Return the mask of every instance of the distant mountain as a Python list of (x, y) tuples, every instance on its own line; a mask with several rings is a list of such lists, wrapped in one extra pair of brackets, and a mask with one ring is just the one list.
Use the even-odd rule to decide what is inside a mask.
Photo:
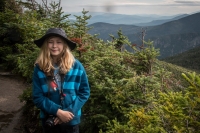
[(104, 41), (112, 39), (108, 36), (110, 35), (108, 34), (117, 35), (117, 31), (120, 29), (122, 29), (128, 36), (128, 34), (137, 33), (139, 30), (140, 32), (140, 27), (132, 25), (119, 24), (119, 25), (112, 24), (100, 22), (94, 24), (92, 24), (87, 27), (92, 27), (94, 28), (90, 30), (89, 33), (94, 35), (95, 34), (99, 34), (99, 38), (103, 39)]
[(154, 26), (164, 24), (164, 23), (176, 20), (183, 18), (189, 15), (187, 14), (182, 14), (184, 15), (177, 16), (171, 19), (155, 20), (154, 20), (150, 22), (146, 23), (141, 23), (135, 24), (133, 25), (140, 26)]
[(171, 57), (166, 58), (161, 61), (163, 61), (173, 64), (186, 68), (192, 70), (200, 72), (200, 47), (195, 47), (197, 48), (194, 48), (185, 52), (179, 54)]
[(173, 56), (178, 54), (189, 50), (198, 46), (200, 46), (200, 33), (185, 33), (181, 34), (175, 34), (167, 35), (160, 37), (153, 37), (149, 40), (153, 40), (154, 41), (154, 45), (155, 47), (160, 49), (160, 54), (161, 54), (159, 58), (162, 59), (168, 57)]
[(106, 14), (97, 15), (93, 17), (88, 21), (90, 25), (91, 24), (98, 22), (103, 22), (113, 24), (132, 24), (132, 25), (136, 23), (147, 22), (149, 22), (156, 19), (155, 17), (146, 16), (130, 15), (114, 14), (108, 13), (104, 13)]
[[(150, 40), (154, 41), (154, 44), (155, 48), (159, 48), (161, 53), (160, 58), (159, 56), (160, 59), (175, 55), (183, 52), (198, 46), (200, 46), (200, 13), (196, 13), (196, 14), (189, 15), (183, 18), (169, 22), (156, 26), (151, 26), (147, 27), (146, 31), (145, 40)], [(141, 41), (138, 36), (140, 35), (142, 27), (130, 25), (116, 25), (104, 23), (96, 23), (88, 26), (90, 27), (90, 26), (94, 27), (93, 29), (88, 32), (91, 34), (99, 34), (99, 38), (101, 38), (104, 40), (109, 40), (109, 34), (113, 34), (115, 37), (117, 34), (117, 30), (122, 29), (122, 33), (127, 36), (132, 43), (137, 44), (141, 44)]]
[[(140, 23), (148, 23), (152, 21), (161, 20), (169, 20), (175, 18), (173, 17), (181, 16), (181, 13), (180, 15), (164, 16), (157, 15), (153, 14), (147, 15), (131, 15), (119, 14), (109, 13), (93, 12), (87, 12), (89, 13), (87, 14), (92, 16), (88, 21), (89, 26), (91, 24), (93, 24), (99, 22), (109, 23), (112, 24), (123, 24), (134, 25)], [(81, 16), (82, 14), (81, 12), (77, 13), (73, 13), (74, 12), (70, 13), (65, 13), (68, 14), (72, 14), (69, 17), (70, 20), (75, 20), (75, 19), (74, 15)]]
[[(161, 53), (161, 57), (159, 58), (164, 58), (166, 57), (175, 55), (182, 52), (186, 51), (195, 47), (200, 46), (200, 23), (199, 25), (200, 19), (200, 13), (196, 13), (180, 19), (157, 26), (149, 27), (146, 31), (147, 35), (145, 36), (146, 40), (150, 40), (154, 41), (154, 43), (155, 47), (160, 49)], [(137, 38), (132, 38), (133, 34), (128, 36), (132, 42), (134, 40), (138, 42), (139, 42)]]
[(148, 35), (146, 36), (150, 37), (155, 36), (160, 36), (174, 34), (192, 33), (199, 33), (200, 31), (200, 23), (199, 25), (200, 19), (200, 13), (195, 13), (197, 14), (190, 15), (186, 17), (182, 18), (178, 20), (173, 21), (165, 23), (161, 25), (149, 27), (147, 29)]

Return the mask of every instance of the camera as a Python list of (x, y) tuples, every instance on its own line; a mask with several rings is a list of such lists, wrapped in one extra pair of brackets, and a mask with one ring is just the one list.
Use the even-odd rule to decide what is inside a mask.
[(48, 127), (53, 127), (54, 125), (54, 121), (55, 117), (53, 115), (49, 115), (49, 116), (45, 122), (45, 126)]

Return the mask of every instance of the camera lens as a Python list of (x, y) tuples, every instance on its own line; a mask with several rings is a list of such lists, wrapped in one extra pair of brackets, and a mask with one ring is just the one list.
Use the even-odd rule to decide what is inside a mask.
[(52, 127), (53, 125), (54, 124), (50, 121), (49, 121), (45, 123), (47, 127)]
[(47, 127), (53, 127), (54, 125), (54, 118), (52, 117), (50, 117), (46, 120), (45, 125)]

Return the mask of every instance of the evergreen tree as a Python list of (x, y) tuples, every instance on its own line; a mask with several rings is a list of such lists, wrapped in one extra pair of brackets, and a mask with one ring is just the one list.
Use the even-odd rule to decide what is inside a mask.
[(5, 8), (5, 6), (6, 0), (0, 0), (0, 12), (4, 12)]
[[(33, 0), (29, 2), (30, 7), (23, 13), (17, 13), (12, 10), (4, 10), (4, 12), (0, 12), (0, 35), (1, 39), (0, 44), (0, 48), (1, 58), (13, 65), (16, 71), (19, 74), (27, 78), (30, 84), (32, 75), (34, 62), (39, 50), (33, 41), (43, 35), (46, 30), (51, 27), (61, 27), (65, 29), (69, 38), (80, 44), (74, 54), (83, 64), (87, 72), (91, 89), (91, 95), (89, 100), (83, 108), (83, 119), (79, 129), (85, 133), (95, 133), (99, 132), (112, 133), (139, 133), (144, 132), (148, 133), (191, 132), (199, 132), (200, 128), (200, 111), (199, 96), (200, 76), (195, 73), (191, 73), (183, 74), (183, 80), (180, 76), (181, 72), (186, 72), (186, 70), (176, 66), (161, 62), (156, 58), (159, 54), (159, 50), (155, 49), (151, 41), (146, 42), (143, 40), (144, 44), (140, 47), (136, 45), (132, 46), (134, 52), (132, 53), (122, 49), (125, 44), (130, 46), (130, 43), (127, 37), (122, 34), (122, 29), (119, 30), (117, 38), (110, 34), (113, 40), (105, 42), (95, 35), (93, 36), (87, 33), (89, 29), (87, 25), (87, 21), (92, 16), (87, 16), (88, 11), (83, 10), (83, 16), (76, 16), (76, 21), (72, 24), (68, 19), (69, 15), (64, 14), (59, 3), (52, 2), (50, 5), (37, 5)], [(31, 92), (31, 86), (20, 96), (20, 100), (25, 103), (25, 110), (26, 126), (36, 132), (40, 132), (41, 128), (38, 117), (40, 111), (32, 104)], [(9, 45), (10, 39), (5, 37), (9, 28), (15, 27), (23, 41)], [(40, 10), (41, 6), (44, 9)], [(7, 51), (3, 53), (4, 49)], [(184, 80), (188, 82), (183, 82)]]
[(78, 50), (77, 48), (79, 55), (79, 57), (81, 57), (83, 52), (85, 52), (88, 46), (88, 43), (90, 42), (88, 42), (91, 36), (91, 35), (88, 34), (88, 31), (92, 28), (90, 28), (86, 25), (88, 24), (87, 20), (91, 18), (91, 15), (88, 16), (87, 13), (90, 11), (85, 11), (85, 9), (83, 9), (82, 14), (84, 15), (80, 16), (74, 15), (76, 17), (76, 21), (73, 24), (74, 28), (73, 35), (74, 33), (74, 38), (71, 39), (76, 42), (77, 42), (78, 46)]
[(115, 48), (119, 51), (124, 51), (125, 50), (124, 46), (126, 45), (130, 45), (130, 43), (129, 39), (125, 36), (123, 34), (121, 29), (119, 29), (117, 33), (118, 34), (118, 38), (116, 38), (112, 35), (110, 34), (111, 39), (112, 37), (112, 43), (114, 43)]

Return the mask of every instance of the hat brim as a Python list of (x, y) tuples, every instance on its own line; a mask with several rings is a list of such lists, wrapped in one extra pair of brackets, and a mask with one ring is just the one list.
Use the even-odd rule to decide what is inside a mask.
[(47, 38), (51, 36), (56, 36), (60, 37), (65, 41), (66, 41), (67, 44), (71, 50), (74, 50), (76, 47), (76, 43), (70, 40), (65, 37), (64, 37), (61, 35), (53, 33), (49, 33), (51, 34), (47, 34), (42, 37), (39, 39), (34, 41), (35, 45), (36, 44), (40, 49), (43, 44), (46, 38)]

